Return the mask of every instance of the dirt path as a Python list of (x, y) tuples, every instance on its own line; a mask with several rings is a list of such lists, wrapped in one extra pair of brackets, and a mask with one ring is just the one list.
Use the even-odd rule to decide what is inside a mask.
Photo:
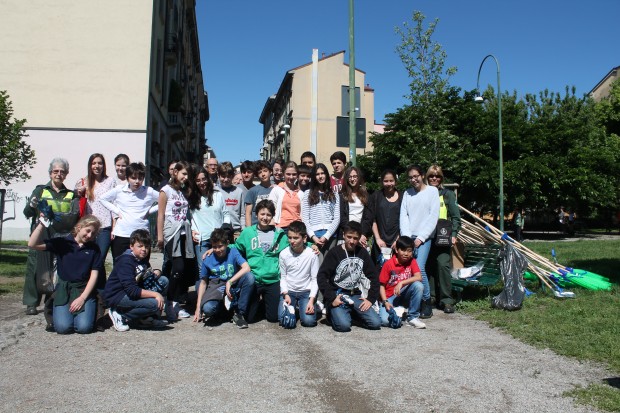
[(583, 363), (523, 344), (481, 322), (460, 314), (448, 315), (439, 312), (428, 323), (428, 330), (417, 330), (407, 327), (397, 330), (367, 331), (356, 327), (350, 334), (336, 334), (324, 323), (313, 329), (285, 330), (263, 321), (241, 331), (228, 323), (211, 329), (185, 319), (164, 331), (132, 330), (123, 334), (111, 330), (84, 336), (64, 336), (45, 332), (43, 315), (24, 317), (19, 295), (0, 296), (0, 392), (3, 402), (0, 407), (1, 412), (76, 411), (121, 411), (126, 412), (184, 410), (212, 411), (335, 412), (363, 411), (480, 412), (584, 412), (593, 410), (573, 405), (572, 400), (561, 396), (566, 390), (600, 381), (609, 375), (604, 369), (591, 363)]

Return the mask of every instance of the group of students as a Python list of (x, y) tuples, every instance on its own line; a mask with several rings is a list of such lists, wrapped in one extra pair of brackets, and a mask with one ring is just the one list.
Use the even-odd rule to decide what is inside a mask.
[[(382, 189), (368, 194), (360, 168), (348, 167), (345, 154), (337, 151), (330, 157), (333, 173), (310, 152), (302, 154), (300, 166), (293, 162), (244, 161), (238, 177), (232, 163), (208, 159), (204, 167), (177, 160), (169, 164), (169, 180), (159, 191), (143, 186), (145, 165), (127, 161), (124, 181), (107, 184), (104, 156), (94, 153), (89, 160), (89, 176), (77, 183), (74, 193), (87, 199), (84, 215), (70, 234), (43, 240), (44, 216), (33, 230), (29, 245), (33, 249), (51, 252), (57, 256), (59, 283), (54, 295), (53, 328), (60, 333), (92, 331), (97, 313), (97, 295), (107, 308), (116, 331), (138, 328), (161, 328), (181, 318), (191, 318), (187, 290), (194, 285), (197, 295), (193, 321), (215, 322), (230, 319), (241, 329), (263, 317), (291, 329), (298, 319), (303, 327), (313, 327), (324, 314), (335, 331), (349, 331), (354, 320), (365, 328), (400, 327), (400, 321), (417, 328), (426, 328), (423, 319), (432, 317), (433, 304), (447, 313), (455, 312), (450, 283), (450, 247), (461, 226), (454, 193), (443, 188), (442, 168), (433, 165), (426, 174), (417, 165), (406, 168), (411, 187), (402, 193), (396, 189), (397, 173), (387, 169), (381, 176)], [(165, 251), (162, 271), (149, 268), (150, 242), (148, 215), (157, 212), (157, 246)], [(449, 222), (449, 243), (436, 243), (436, 229), (440, 220)], [(103, 262), (111, 241), (114, 268), (106, 281)], [(58, 164), (50, 163), (50, 178)], [(394, 309), (403, 306), (404, 314)], [(58, 298), (59, 290), (67, 291)]]

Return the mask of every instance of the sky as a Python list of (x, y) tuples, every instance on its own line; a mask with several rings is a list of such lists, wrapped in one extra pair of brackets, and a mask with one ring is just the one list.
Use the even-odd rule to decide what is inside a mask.
[[(355, 5), (355, 66), (366, 73), (366, 81), (375, 91), (375, 122), (382, 123), (385, 114), (394, 112), (405, 104), (410, 80), (395, 50), (401, 39), (393, 29), (412, 19), (414, 11), (420, 11), (426, 16), (425, 27), (436, 18), (440, 19), (432, 39), (442, 45), (447, 54), (446, 67), (455, 66), (458, 70), (449, 83), (464, 90), (475, 89), (479, 65), (485, 56), (492, 53), (500, 62), (501, 90), (523, 95), (547, 90), (564, 93), (565, 86), (575, 86), (579, 96), (589, 92), (613, 67), (620, 66), (617, 19), (620, 14), (620, 0), (522, 0), (518, 1), (482, 0), (356, 0)], [(246, 159), (257, 160), (262, 142), (262, 126), (258, 120), (267, 98), (276, 93), (287, 70), (310, 62), (313, 47), (326, 55), (343, 50), (348, 62), (348, 0), (261, 0), (197, 0), (197, 20), (204, 85), (209, 97), (210, 118), (206, 126), (207, 143), (213, 148), (219, 161), (228, 160), (235, 164)], [(496, 68), (492, 60), (487, 59), (480, 75), (481, 90), (489, 84), (496, 88)]]

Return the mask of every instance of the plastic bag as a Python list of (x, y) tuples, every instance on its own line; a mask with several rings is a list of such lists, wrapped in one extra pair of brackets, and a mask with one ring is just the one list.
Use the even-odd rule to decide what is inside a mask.
[(37, 251), (36, 258), (36, 274), (35, 276), (37, 292), (42, 295), (48, 295), (54, 292), (54, 256), (51, 252), (45, 251)]
[(506, 244), (500, 253), (500, 268), (504, 283), (504, 288), (501, 293), (492, 299), (492, 307), (511, 311), (518, 310), (521, 308), (525, 294), (525, 290), (523, 278), (523, 274), (528, 264), (526, 258), (515, 248), (511, 244)]

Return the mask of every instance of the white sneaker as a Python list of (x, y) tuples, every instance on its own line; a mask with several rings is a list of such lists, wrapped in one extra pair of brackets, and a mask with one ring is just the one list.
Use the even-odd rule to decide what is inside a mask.
[(426, 324), (416, 317), (416, 318), (411, 319), (406, 322), (409, 326), (413, 326), (415, 328), (420, 329), (424, 329), (426, 328)]
[(179, 309), (178, 313), (178, 317), (181, 318), (190, 318), (191, 316), (187, 311), (183, 309)]
[(121, 315), (111, 308), (110, 308), (108, 314), (113, 323), (113, 326), (116, 331), (123, 332), (130, 330), (129, 326), (124, 323)]

